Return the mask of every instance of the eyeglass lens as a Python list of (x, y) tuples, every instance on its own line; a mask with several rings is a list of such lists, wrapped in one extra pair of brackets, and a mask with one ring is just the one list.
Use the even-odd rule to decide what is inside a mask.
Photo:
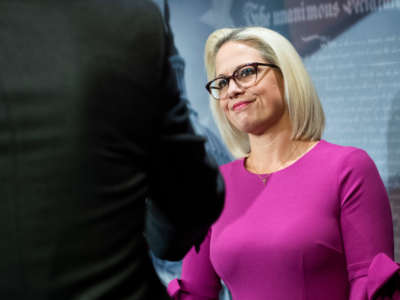
[(225, 97), (227, 93), (229, 85), (230, 79), (233, 79), (238, 86), (246, 88), (252, 86), (256, 82), (257, 72), (257, 66), (248, 65), (238, 68), (240, 69), (235, 70), (231, 77), (222, 77), (214, 80), (210, 86), (211, 93), (214, 98), (219, 99)]

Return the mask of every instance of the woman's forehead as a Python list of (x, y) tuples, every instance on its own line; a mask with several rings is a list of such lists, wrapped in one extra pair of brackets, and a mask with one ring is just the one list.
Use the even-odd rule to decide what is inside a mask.
[(220, 47), (216, 55), (215, 62), (215, 66), (216, 76), (221, 75), (228, 75), (232, 74), (238, 66), (248, 63), (257, 62), (265, 62), (261, 55), (259, 51), (247, 43), (238, 41), (228, 41)]

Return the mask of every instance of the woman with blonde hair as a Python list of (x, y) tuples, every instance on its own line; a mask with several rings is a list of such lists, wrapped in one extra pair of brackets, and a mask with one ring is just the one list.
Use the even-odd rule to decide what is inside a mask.
[(209, 36), (205, 49), (205, 61), (209, 82), (206, 86), (211, 98), (211, 108), (222, 137), (228, 148), (237, 159), (220, 167), (226, 183), (226, 201), (223, 213), (210, 230), (200, 249), (192, 249), (184, 258), (181, 278), (171, 282), (168, 289), (173, 299), (217, 299), (222, 278), (236, 300), (289, 300), (312, 299), (339, 300), (348, 299), (355, 300), (374, 299), (385, 291), (394, 297), (396, 281), (400, 279), (399, 268), (393, 261), (393, 229), (390, 206), (385, 188), (375, 165), (366, 152), (360, 149), (335, 145), (321, 139), (325, 118), (317, 93), (299, 55), (287, 39), (272, 30), (259, 27), (219, 29)]

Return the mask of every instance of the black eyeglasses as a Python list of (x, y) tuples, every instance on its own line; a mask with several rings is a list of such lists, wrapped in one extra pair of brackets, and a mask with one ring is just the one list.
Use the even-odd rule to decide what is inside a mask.
[(279, 69), (277, 65), (273, 64), (265, 63), (254, 62), (238, 66), (232, 74), (231, 76), (222, 76), (218, 77), (211, 81), (206, 84), (206, 88), (210, 95), (217, 100), (226, 97), (228, 89), (230, 79), (233, 79), (238, 86), (242, 88), (247, 88), (252, 86), (256, 83), (259, 66), (266, 66)]

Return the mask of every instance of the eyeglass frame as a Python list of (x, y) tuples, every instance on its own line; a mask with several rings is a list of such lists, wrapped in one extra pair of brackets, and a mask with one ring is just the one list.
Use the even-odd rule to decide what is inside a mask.
[[(238, 86), (242, 88), (244, 87), (241, 84), (237, 82), (235, 76), (238, 71), (244, 67), (248, 66), (252, 66), (256, 68), (255, 69), (256, 73), (255, 72), (256, 77), (255, 81), (253, 85), (257, 82), (257, 78), (259, 66), (267, 66), (273, 68), (279, 69), (280, 71), (280, 67), (274, 64), (268, 63), (252, 62), (254, 63), (248, 63), (240, 65), (234, 70), (231, 76), (220, 76), (215, 78), (207, 83), (205, 87), (208, 92), (215, 100), (219, 101), (222, 98), (217, 98), (212, 94), (211, 87), (212, 89), (211, 84), (215, 81), (219, 79), (224, 79), (228, 81), (227, 83), (227, 87), (229, 87), (229, 83), (232, 78)], [(219, 89), (217, 88), (213, 87), (215, 88), (213, 89)]]

